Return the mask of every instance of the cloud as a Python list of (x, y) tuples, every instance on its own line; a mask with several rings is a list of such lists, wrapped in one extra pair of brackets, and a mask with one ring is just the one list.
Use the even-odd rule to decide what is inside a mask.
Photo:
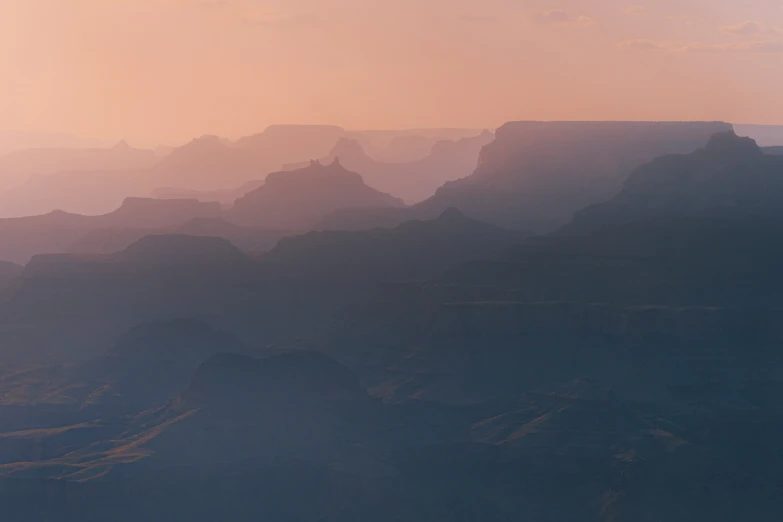
[(536, 22), (563, 27), (590, 27), (599, 24), (596, 20), (587, 16), (578, 16), (574, 17), (562, 9), (554, 9), (552, 10), (535, 12), (533, 18)]
[(756, 37), (764, 34), (768, 32), (767, 27), (763, 23), (752, 21), (746, 21), (736, 25), (722, 26), (720, 29), (725, 33), (736, 36), (747, 37)]
[(646, 6), (642, 5), (635, 5), (626, 8), (622, 10), (622, 14), (633, 15), (639, 15), (646, 14), (647, 10)]

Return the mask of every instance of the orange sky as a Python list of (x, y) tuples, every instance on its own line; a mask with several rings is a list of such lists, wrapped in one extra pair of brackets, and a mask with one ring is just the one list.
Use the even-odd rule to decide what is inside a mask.
[(206, 133), (234, 137), (255, 132), (272, 123), (335, 123), (348, 128), (403, 128), (429, 126), (494, 127), (511, 119), (718, 119), (746, 123), (783, 123), (783, 3), (778, 0), (660, 0), (645, 2), (609, 0), (0, 0), (0, 129), (63, 131), (89, 137), (175, 143)]

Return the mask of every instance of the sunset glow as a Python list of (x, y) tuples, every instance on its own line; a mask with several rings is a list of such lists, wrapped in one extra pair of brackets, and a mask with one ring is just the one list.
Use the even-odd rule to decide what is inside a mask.
[(110, 140), (125, 138), (145, 144), (177, 144), (207, 132), (233, 138), (259, 131), (272, 123), (330, 123), (353, 129), (376, 128), (446, 127), (494, 128), (509, 120), (721, 120), (739, 123), (783, 123), (783, 106), (776, 103), (783, 80), (783, 6), (776, 0), (729, 2), (694, 0), (635, 2), (620, 0), (483, 0), (398, 0), (390, 3), (359, 0), (3, 0), (0, 11), (0, 129), (57, 131)]

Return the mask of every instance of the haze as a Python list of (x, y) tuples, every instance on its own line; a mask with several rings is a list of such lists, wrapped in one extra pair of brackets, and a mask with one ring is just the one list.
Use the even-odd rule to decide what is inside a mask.
[(783, 48), (783, 6), (774, 0), (717, 3), (705, 0), (640, 2), (613, 0), (518, 1), (514, 0), (399, 0), (391, 3), (355, 0), (3, 0), (0, 15), (0, 129), (63, 132), (109, 140), (127, 138), (141, 145), (176, 144), (205, 133), (234, 138), (256, 132), (272, 123), (338, 124), (350, 129), (432, 127), (494, 128), (513, 119), (578, 120), (706, 120), (775, 124), (783, 122), (783, 107), (775, 103), (783, 77), (779, 64)]

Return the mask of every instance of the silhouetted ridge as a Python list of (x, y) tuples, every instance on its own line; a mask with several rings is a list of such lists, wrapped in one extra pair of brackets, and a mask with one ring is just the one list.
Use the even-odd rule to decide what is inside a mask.
[(150, 198), (130, 197), (125, 199), (120, 207), (109, 215), (113, 216), (117, 219), (129, 218), (138, 221), (153, 221), (158, 218), (174, 217), (178, 215), (187, 215), (191, 214), (195, 217), (217, 217), (222, 212), (218, 202), (204, 202), (194, 199), (160, 199)]
[(176, 164), (180, 165), (184, 164), (186, 165), (200, 158), (209, 159), (216, 154), (229, 154), (230, 148), (218, 136), (212, 135), (205, 135), (194, 139), (182, 146), (176, 148), (159, 164), (165, 167), (172, 166)]
[(204, 237), (185, 235), (151, 235), (143, 238), (129, 246), (128, 248), (114, 256), (117, 260), (134, 262), (149, 263), (181, 264), (185, 266), (193, 264), (209, 264), (226, 263), (230, 266), (238, 262), (246, 262), (251, 259), (227, 240), (222, 238), (214, 237)]
[[(393, 229), (401, 233), (408, 233), (417, 232), (431, 235), (433, 241), (438, 241), (453, 235), (463, 235), (468, 242), (472, 238), (477, 238), (484, 234), (486, 238), (503, 236), (505, 234), (511, 235), (499, 227), (468, 217), (456, 208), (448, 208), (433, 220), (411, 221), (404, 223)], [(528, 233), (514, 233), (520, 239)]]
[[(317, 160), (312, 160), (308, 168), (289, 171), (283, 171), (269, 174), (266, 179), (265, 186), (272, 186), (287, 185), (293, 183), (335, 184), (342, 183), (349, 185), (364, 184), (360, 174), (346, 170), (341, 165), (338, 157), (335, 157), (330, 164), (323, 164)], [(304, 184), (301, 188), (305, 188)]]
[[(385, 162), (370, 156), (365, 149), (365, 145), (358, 139), (345, 137), (339, 140), (328, 156), (321, 158), (321, 162), (327, 163), (333, 158), (338, 157), (346, 168), (360, 173), (366, 184), (381, 191), (403, 199), (408, 203), (418, 202), (432, 195), (443, 183), (466, 176), (474, 170), (481, 147), (492, 141), (493, 133), (485, 132), (476, 136), (463, 138), (457, 141), (440, 140), (434, 143), (427, 154), (420, 158), (406, 162)], [(286, 171), (306, 165), (285, 165)], [(401, 223), (388, 221), (385, 225), (392, 226)], [(421, 217), (407, 214), (407, 218)]]

